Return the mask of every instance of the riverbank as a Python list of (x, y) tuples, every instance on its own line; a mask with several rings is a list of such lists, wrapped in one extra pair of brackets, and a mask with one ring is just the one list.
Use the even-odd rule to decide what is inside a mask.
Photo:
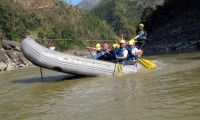
[(20, 49), (20, 46), (18, 42), (6, 40), (0, 40), (0, 72), (2, 71), (6, 71), (11, 70), (16, 68), (28, 66), (32, 64), (30, 61), (25, 58)]

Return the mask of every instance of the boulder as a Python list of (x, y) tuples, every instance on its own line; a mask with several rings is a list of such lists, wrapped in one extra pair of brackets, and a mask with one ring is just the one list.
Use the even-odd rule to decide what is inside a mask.
[(22, 67), (32, 64), (30, 61), (25, 58), (20, 49), (20, 47), (19, 43), (13, 41), (5, 40), (0, 40), (0, 44), (1, 44), (3, 48), (0, 48), (0, 71), (3, 71), (10, 70), (14, 69), (18, 67)]
[(5, 71), (7, 67), (7, 64), (3, 62), (0, 62), (0, 71)]
[(13, 62), (17, 63), (19, 60), (19, 54), (21, 54), (17, 51), (9, 50), (6, 51), (7, 54)]
[(20, 46), (18, 42), (6, 40), (1, 40), (0, 42), (5, 50), (9, 50), (13, 49), (18, 51), (22, 51), (20, 49)]
[(0, 62), (6, 62), (7, 61), (6, 52), (3, 48), (0, 48)]

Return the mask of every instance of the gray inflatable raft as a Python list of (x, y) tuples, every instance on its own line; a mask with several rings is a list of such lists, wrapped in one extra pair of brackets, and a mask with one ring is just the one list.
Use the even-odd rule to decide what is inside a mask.
[[(87, 58), (80, 57), (63, 53), (52, 50), (49, 49), (39, 44), (34, 40), (30, 38), (26, 38), (20, 44), (22, 52), (26, 58), (30, 60), (31, 62), (40, 67), (41, 67), (57, 71), (72, 74), (84, 75), (91, 76), (99, 76), (117, 74), (117, 66), (115, 63), (103, 61), (101, 60), (95, 60)], [(137, 65), (128, 65), (122, 66), (123, 71), (121, 72), (125, 73), (132, 72), (136, 72), (139, 70), (138, 69), (142, 68), (140, 64), (138, 62)]]

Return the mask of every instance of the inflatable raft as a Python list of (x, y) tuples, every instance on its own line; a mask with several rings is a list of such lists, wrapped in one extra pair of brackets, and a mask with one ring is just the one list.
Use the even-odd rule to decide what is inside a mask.
[[(95, 76), (112, 75), (117, 74), (117, 65), (116, 63), (108, 62), (100, 60), (95, 60), (93, 59), (76, 56), (51, 50), (37, 43), (35, 40), (30, 38), (26, 38), (20, 44), (22, 52), (26, 58), (30, 60), (33, 64), (37, 65), (37, 66), (53, 70), (66, 73), (73, 74), (91, 76)], [(122, 65), (122, 67), (123, 73), (136, 72), (138, 71), (138, 69), (142, 68), (140, 64), (138, 62), (137, 65)]]

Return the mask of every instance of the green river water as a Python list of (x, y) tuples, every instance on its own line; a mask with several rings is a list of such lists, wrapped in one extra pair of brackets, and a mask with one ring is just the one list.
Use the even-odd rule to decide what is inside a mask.
[(0, 73), (0, 120), (200, 120), (200, 52), (194, 52), (192, 53), (146, 56), (145, 58), (157, 60), (159, 64), (157, 69), (153, 70), (146, 70), (131, 74), (114, 76), (94, 77), (75, 77), (65, 74), (43, 69), (44, 78), (43, 82), (40, 78), (40, 69), (36, 67), (23, 68), (15, 70)]

